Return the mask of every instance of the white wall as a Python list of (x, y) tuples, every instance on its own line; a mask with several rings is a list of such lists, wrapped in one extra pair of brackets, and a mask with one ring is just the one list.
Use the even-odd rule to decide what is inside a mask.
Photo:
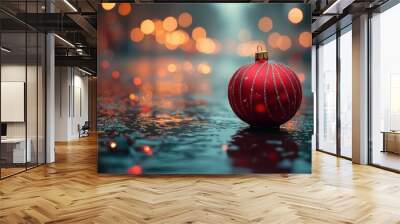
[(83, 125), (85, 121), (88, 121), (88, 78), (81, 72), (75, 68), (69, 67), (56, 67), (55, 100), (55, 141), (67, 141), (79, 138), (78, 125)]

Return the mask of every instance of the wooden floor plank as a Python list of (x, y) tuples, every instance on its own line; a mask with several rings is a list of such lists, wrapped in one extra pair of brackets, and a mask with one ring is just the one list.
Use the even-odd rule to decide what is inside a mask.
[(213, 176), (171, 176), (139, 177), (123, 175), (98, 175), (96, 168), (96, 140), (94, 136), (65, 144), (56, 144), (56, 163), (42, 166), (0, 181), (0, 223), (212, 223), (400, 223), (400, 175), (368, 166), (355, 165), (348, 161), (318, 152), (313, 152), (313, 175), (253, 175)]

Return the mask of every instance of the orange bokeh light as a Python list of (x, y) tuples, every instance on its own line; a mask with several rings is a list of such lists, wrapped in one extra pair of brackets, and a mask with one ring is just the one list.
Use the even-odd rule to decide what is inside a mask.
[(133, 101), (136, 101), (137, 100), (137, 96), (135, 94), (131, 93), (129, 96), (129, 99)]
[(183, 13), (181, 13), (178, 18), (178, 23), (180, 26), (185, 28), (190, 26), (192, 23), (192, 17), (189, 13), (185, 12)]
[(125, 16), (129, 15), (132, 9), (131, 4), (129, 3), (120, 3), (118, 8), (118, 12), (121, 16)]
[(283, 35), (281, 35), (278, 42), (278, 48), (283, 51), (285, 51), (289, 49), (292, 45), (291, 39), (287, 36)]
[(142, 82), (141, 78), (137, 77), (136, 77), (134, 78), (133, 79), (133, 84), (137, 86), (141, 85), (142, 83)]
[(272, 20), (268, 17), (263, 17), (259, 19), (258, 24), (258, 28), (263, 32), (268, 32), (273, 28), (273, 24)]
[(211, 68), (208, 64), (204, 63), (200, 63), (197, 68), (199, 72), (206, 75), (211, 73)]
[(141, 29), (137, 28), (133, 28), (135, 29), (132, 29), (130, 35), (130, 39), (135, 42), (141, 42), (139, 41), (143, 40), (144, 36), (143, 31), (142, 33)]
[(151, 34), (155, 29), (155, 25), (153, 21), (149, 19), (144, 20), (141, 24), (141, 31), (145, 34)]
[(114, 70), (111, 75), (113, 77), (111, 78), (118, 79), (120, 76), (120, 72), (116, 70)]
[(290, 22), (296, 24), (300, 23), (303, 19), (303, 14), (302, 10), (301, 10), (298, 8), (293, 8), (289, 11), (288, 16), (288, 18)]
[(309, 32), (302, 32), (299, 36), (298, 41), (301, 46), (305, 48), (307, 48), (311, 47), (312, 43), (312, 34)]
[(276, 32), (275, 32), (271, 34), (270, 34), (268, 38), (268, 45), (273, 48), (278, 48), (278, 44), (280, 43), (278, 43), (280, 38), (280, 34)]
[(170, 50), (174, 50), (178, 48), (178, 45), (172, 44), (168, 42), (165, 42), (165, 47)]
[(180, 30), (176, 30), (171, 33), (167, 33), (166, 38), (166, 40), (169, 44), (174, 45), (179, 45), (183, 44), (189, 39), (188, 34), (184, 31)]
[(208, 38), (201, 38), (196, 41), (196, 48), (199, 52), (207, 54), (211, 54), (215, 52), (216, 50), (216, 45), (214, 41), (212, 39)]
[(163, 22), (163, 27), (166, 31), (170, 32), (174, 31), (177, 27), (177, 22), (175, 18), (170, 16), (170, 17), (165, 18)]
[(174, 64), (172, 63), (167, 66), (167, 70), (172, 73), (177, 71), (177, 66)]
[(156, 32), (156, 37), (155, 35), (156, 42), (160, 44), (164, 44), (165, 43), (166, 35), (164, 31), (163, 30), (161, 31)]
[(103, 9), (108, 11), (111, 10), (115, 7), (116, 3), (101, 3)]
[(193, 29), (192, 34), (192, 38), (195, 40), (197, 40), (201, 38), (206, 38), (207, 34), (205, 29), (201, 27), (197, 27)]

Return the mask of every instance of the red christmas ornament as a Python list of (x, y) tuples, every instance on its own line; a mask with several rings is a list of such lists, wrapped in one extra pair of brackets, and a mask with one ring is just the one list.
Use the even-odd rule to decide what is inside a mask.
[(301, 105), (302, 97), (302, 89), (300, 81), (295, 73), (284, 64), (269, 63), (268, 58), (268, 53), (266, 52), (257, 52), (255, 55), (255, 62), (241, 67), (236, 71), (229, 82), (228, 93), (229, 102), (233, 111), (240, 119), (253, 126), (270, 127), (278, 127), (291, 119), (296, 113)]

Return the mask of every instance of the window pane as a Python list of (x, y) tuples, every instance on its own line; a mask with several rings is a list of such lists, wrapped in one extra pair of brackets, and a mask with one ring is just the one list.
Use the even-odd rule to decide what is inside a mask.
[(352, 34), (351, 30), (341, 35), (340, 40), (340, 67), (341, 71), (340, 76), (340, 110), (341, 132), (341, 138), (340, 136), (341, 144), (341, 155), (351, 158), (352, 156)]
[(398, 42), (400, 38), (400, 32), (392, 27), (397, 27), (400, 20), (400, 3), (392, 8), (380, 14), (375, 15), (372, 19), (372, 54), (371, 56), (372, 60), (371, 89), (372, 87), (371, 102), (371, 117), (372, 123), (371, 127), (372, 139), (372, 163), (398, 170), (400, 170), (400, 113), (399, 109), (400, 83), (400, 70), (398, 56), (400, 49)]
[(318, 146), (320, 150), (322, 150), (333, 153), (336, 153), (336, 42), (334, 38), (333, 40), (319, 46), (318, 51)]

